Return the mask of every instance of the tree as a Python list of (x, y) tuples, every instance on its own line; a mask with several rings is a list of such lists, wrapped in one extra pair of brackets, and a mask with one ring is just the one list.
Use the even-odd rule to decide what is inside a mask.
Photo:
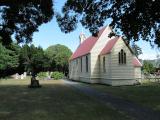
[(7, 61), (6, 61), (9, 56), (8, 55), (8, 51), (4, 46), (3, 47), (1, 43), (0, 45), (0, 52), (1, 50), (0, 55), (0, 59), (1, 57), (0, 62), (0, 70), (3, 70), (7, 68)]
[(48, 57), (50, 60), (51, 67), (54, 67), (54, 69), (59, 71), (66, 72), (68, 71), (68, 62), (70, 57), (72, 53), (70, 49), (67, 47), (63, 45), (57, 44), (58, 45), (54, 45), (47, 48), (45, 52)]
[(48, 61), (44, 61), (45, 56), (44, 53), (43, 49), (40, 47), (35, 47), (34, 45), (28, 46), (29, 45), (24, 45), (21, 50), (20, 57), (20, 59), (21, 67), (22, 65), (25, 71), (35, 73), (35, 74), (39, 72), (44, 70), (44, 63)]
[(152, 63), (145, 61), (144, 60), (143, 69), (144, 73), (148, 74), (149, 73), (150, 74), (155, 72), (155, 69)]
[(110, 19), (112, 20), (110, 26), (114, 29), (117, 34), (119, 30), (122, 31), (122, 35), (124, 35), (128, 40), (132, 40), (137, 41), (141, 39), (153, 43), (159, 47), (160, 47), (160, 8), (160, 4), (159, 0), (67, 0), (65, 4), (62, 9), (62, 15), (59, 13), (57, 13), (56, 17), (59, 25), (62, 31), (66, 33), (70, 32), (76, 29), (77, 25), (78, 21), (79, 22), (86, 28), (96, 37), (98, 29), (102, 26), (104, 26), (106, 20)]
[(0, 43), (0, 77), (4, 76), (9, 75), (16, 72), (17, 67), (18, 69), (19, 63), (19, 46), (14, 43), (10, 44), (9, 46), (5, 47)]
[(0, 35), (2, 38), (2, 40), (1, 40), (4, 45), (8, 44), (12, 42), (11, 36), (14, 35), (15, 39), (19, 42), (17, 43), (24, 42), (28, 42), (32, 41), (33, 32), (38, 31), (38, 28), (41, 24), (46, 23), (52, 19), (54, 13), (52, 7), (53, 9), (53, 4), (52, 0), (1, 0), (0, 3), (0, 16), (1, 14), (0, 21)]
[(139, 46), (134, 43), (135, 44), (131, 44), (133, 45), (131, 46), (134, 53), (137, 57), (142, 54), (142, 50)]

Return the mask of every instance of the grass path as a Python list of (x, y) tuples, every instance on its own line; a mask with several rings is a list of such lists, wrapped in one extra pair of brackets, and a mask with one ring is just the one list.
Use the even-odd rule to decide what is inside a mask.
[(27, 87), (30, 81), (28, 80), (0, 80), (0, 120), (127, 120), (128, 118), (125, 114), (117, 112), (117, 111), (107, 107), (93, 99), (92, 98), (74, 90), (70, 87), (66, 86), (63, 82), (64, 81), (40, 81), (42, 88), (36, 89), (31, 89)]

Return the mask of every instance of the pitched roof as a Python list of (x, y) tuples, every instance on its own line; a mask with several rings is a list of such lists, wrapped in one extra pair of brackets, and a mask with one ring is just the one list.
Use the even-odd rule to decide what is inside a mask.
[(98, 37), (91, 36), (89, 37), (81, 43), (77, 49), (72, 55), (70, 59), (70, 60), (80, 57), (89, 53), (90, 53), (91, 49), (92, 49), (96, 42), (102, 34), (106, 27), (104, 27), (99, 31), (98, 36)]
[(100, 54), (101, 55), (107, 54), (110, 53), (115, 44), (119, 38), (120, 37), (116, 37), (108, 41), (104, 48), (102, 50)]
[[(107, 54), (110, 53), (115, 44), (118, 40), (120, 37), (116, 37), (108, 41), (106, 45), (102, 50), (100, 54), (101, 55)], [(141, 67), (142, 66), (141, 62), (136, 58), (138, 57), (134, 57), (132, 61), (133, 66), (136, 67)], [(131, 52), (133, 53), (130, 47), (127, 45)], [(122, 40), (123, 40), (123, 39), (122, 38)], [(124, 42), (125, 42), (125, 41), (124, 40)]]
[(142, 65), (138, 59), (136, 58), (138, 57), (134, 57), (132, 61), (133, 66), (136, 67), (141, 67)]

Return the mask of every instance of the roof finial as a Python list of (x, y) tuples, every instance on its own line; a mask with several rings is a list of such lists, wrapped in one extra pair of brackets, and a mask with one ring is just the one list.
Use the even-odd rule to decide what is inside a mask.
[(83, 32), (83, 26), (82, 28), (82, 32), (81, 32), (79, 37), (80, 41), (80, 45), (86, 38), (86, 37), (84, 33)]

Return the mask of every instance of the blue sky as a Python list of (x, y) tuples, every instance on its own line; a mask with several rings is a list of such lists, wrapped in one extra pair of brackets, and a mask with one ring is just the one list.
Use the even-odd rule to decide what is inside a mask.
[[(66, 34), (61, 32), (60, 28), (59, 28), (55, 18), (55, 16), (49, 23), (41, 25), (39, 28), (39, 32), (34, 33), (33, 38), (33, 42), (32, 42), (34, 45), (43, 47), (45, 49), (50, 46), (53, 45), (57, 44), (61, 44), (65, 45), (71, 49), (73, 53), (75, 51), (79, 44), (79, 35), (82, 31), (82, 29), (86, 36), (90, 36), (90, 35), (89, 31), (83, 28), (82, 27), (81, 24), (78, 24), (78, 26), (76, 30), (70, 33)], [(160, 51), (156, 48), (151, 48), (150, 44), (146, 42), (142, 41), (137, 42), (137, 43), (142, 49), (143, 54), (139, 56), (139, 58), (144, 59), (155, 59), (157, 54), (160, 54)], [(55, 7), (54, 8), (56, 11), (60, 11), (63, 4), (64, 4), (65, 0), (55, 0), (54, 3)], [(106, 24), (107, 26), (107, 21)]]

